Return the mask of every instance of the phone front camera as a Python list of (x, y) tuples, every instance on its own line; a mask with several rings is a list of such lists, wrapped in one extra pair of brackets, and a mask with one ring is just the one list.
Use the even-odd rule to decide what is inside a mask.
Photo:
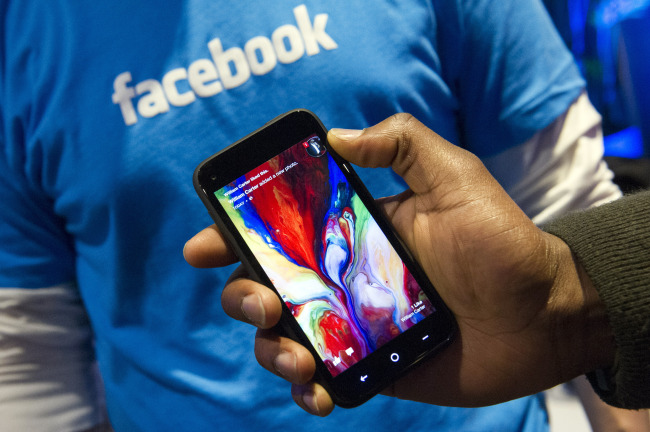
[(326, 152), (325, 146), (321, 144), (321, 141), (319, 137), (313, 137), (302, 143), (305, 149), (309, 156), (314, 157), (319, 157), (323, 156)]

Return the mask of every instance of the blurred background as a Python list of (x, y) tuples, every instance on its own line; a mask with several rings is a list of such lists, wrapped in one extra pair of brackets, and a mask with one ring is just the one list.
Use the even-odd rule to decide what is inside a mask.
[(590, 99), (603, 118), (603, 128), (605, 136), (605, 155), (610, 166), (616, 175), (616, 182), (626, 192), (650, 187), (650, 40), (650, 0), (543, 0), (562, 37), (573, 53), (586, 80)]
[[(603, 130), (605, 137), (605, 154), (607, 162), (616, 175), (615, 180), (625, 193), (650, 187), (650, 0), (543, 0), (565, 43), (573, 53), (586, 81), (590, 99), (603, 118)], [(579, 400), (567, 386), (558, 386), (547, 393), (552, 432), (587, 432), (592, 430)]]

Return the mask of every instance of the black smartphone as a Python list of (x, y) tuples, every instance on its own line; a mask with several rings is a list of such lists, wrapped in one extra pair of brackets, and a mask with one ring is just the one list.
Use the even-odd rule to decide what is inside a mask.
[(318, 378), (338, 406), (352, 407), (367, 401), (420, 361), (448, 344), (455, 334), (455, 320), (420, 267), (398, 237), (349, 163), (336, 154), (327, 142), (327, 131), (317, 117), (307, 110), (294, 110), (274, 119), (258, 130), (204, 161), (194, 172), (194, 187), (217, 225), (253, 278), (274, 290), (283, 302), (282, 331), (309, 349), (316, 359)]

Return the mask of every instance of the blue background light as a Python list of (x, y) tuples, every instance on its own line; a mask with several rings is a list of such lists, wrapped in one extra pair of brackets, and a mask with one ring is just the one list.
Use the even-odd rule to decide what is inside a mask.
[(586, 81), (590, 99), (603, 118), (603, 130), (606, 136), (606, 155), (630, 158), (650, 157), (650, 37), (650, 0), (543, 0), (560, 33), (573, 53)]

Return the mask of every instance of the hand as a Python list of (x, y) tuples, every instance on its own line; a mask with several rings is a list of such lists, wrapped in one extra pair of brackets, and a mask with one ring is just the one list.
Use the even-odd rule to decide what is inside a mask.
[[(460, 335), (445, 351), (421, 365), (384, 392), (397, 397), (442, 405), (477, 406), (493, 404), (534, 393), (584, 373), (585, 363), (596, 366), (610, 362), (613, 350), (603, 350), (597, 355), (585, 348), (594, 336), (581, 326), (580, 312), (586, 308), (600, 312), (598, 298), (585, 276), (573, 260), (570, 250), (562, 241), (538, 229), (512, 201), (475, 156), (449, 143), (409, 115), (397, 115), (363, 131), (331, 130), (327, 138), (334, 149), (351, 162), (364, 167), (390, 167), (406, 181), (410, 189), (399, 195), (379, 200), (387, 215), (456, 317)], [(315, 370), (314, 360), (304, 347), (269, 330), (281, 316), (281, 301), (267, 288), (248, 279), (240, 267), (229, 279), (222, 296), (223, 309), (232, 317), (258, 326), (255, 353), (260, 365), (294, 383), (292, 393), (297, 403), (312, 414), (327, 415), (333, 408), (333, 402), (323, 388), (311, 380)], [(211, 226), (189, 241), (185, 248), (186, 261), (195, 266), (223, 265), (235, 261), (217, 229)]]

